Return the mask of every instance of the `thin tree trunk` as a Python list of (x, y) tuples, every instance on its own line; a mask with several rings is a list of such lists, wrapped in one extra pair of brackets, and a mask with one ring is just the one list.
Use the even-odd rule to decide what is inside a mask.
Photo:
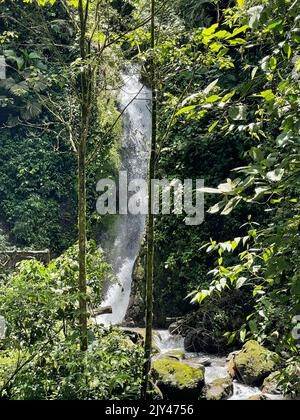
[(148, 192), (149, 196), (148, 211), (147, 247), (147, 263), (146, 296), (146, 327), (145, 352), (144, 379), (142, 393), (142, 398), (147, 398), (147, 392), (149, 380), (149, 375), (151, 367), (153, 320), (153, 299), (154, 277), (154, 262), (155, 240), (155, 220), (152, 207), (153, 197), (152, 184), (152, 180), (155, 179), (157, 151), (157, 97), (156, 82), (155, 59), (154, 55), (155, 41), (155, 0), (151, 0), (151, 47), (152, 51), (151, 68), (152, 100), (152, 127), (151, 150), (148, 180)]
[(88, 350), (88, 321), (87, 298), (87, 284), (86, 263), (87, 241), (87, 225), (86, 202), (87, 198), (86, 185), (86, 165), (87, 143), (89, 127), (90, 106), (91, 96), (90, 92), (91, 86), (90, 74), (88, 66), (84, 62), (86, 60), (88, 51), (88, 44), (86, 40), (87, 24), (89, 5), (88, 1), (84, 10), (83, 1), (79, 0), (78, 6), (80, 21), (80, 48), (81, 58), (83, 61), (83, 70), (81, 74), (81, 129), (78, 150), (78, 223), (79, 253), (78, 257), (79, 263), (79, 307), (80, 313), (79, 317), (80, 325), (80, 342), (82, 351)]
[(87, 309), (87, 293), (86, 270), (86, 245), (87, 241), (86, 232), (86, 141), (82, 138), (79, 146), (78, 155), (78, 182), (79, 186), (78, 201), (78, 225), (79, 247), (79, 291), (80, 295), (79, 299), (80, 317), (80, 332), (81, 350), (86, 351), (88, 347), (88, 343), (87, 324), (88, 320)]

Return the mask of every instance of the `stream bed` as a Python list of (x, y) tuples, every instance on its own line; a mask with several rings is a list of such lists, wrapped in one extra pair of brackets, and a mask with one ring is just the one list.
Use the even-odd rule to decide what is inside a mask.
[[(160, 350), (162, 354), (177, 350), (185, 353), (185, 359), (192, 363), (199, 366), (204, 360), (210, 363), (210, 366), (205, 367), (205, 380), (206, 384), (212, 383), (216, 379), (228, 377), (226, 357), (220, 357), (203, 353), (189, 353), (184, 351), (184, 341), (183, 337), (176, 335), (172, 335), (166, 330), (157, 330), (155, 333), (155, 344)], [(228, 400), (247, 400), (249, 397), (260, 394), (260, 388), (248, 386), (235, 381), (234, 382), (234, 391), (233, 396)], [(274, 396), (268, 396), (274, 399)]]

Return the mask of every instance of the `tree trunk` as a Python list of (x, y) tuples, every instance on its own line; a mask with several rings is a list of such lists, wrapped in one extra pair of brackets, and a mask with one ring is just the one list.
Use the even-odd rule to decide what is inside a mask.
[(142, 390), (142, 398), (146, 399), (149, 379), (149, 374), (151, 367), (153, 320), (153, 297), (154, 275), (154, 262), (155, 240), (155, 220), (152, 207), (153, 197), (152, 184), (152, 180), (155, 179), (156, 170), (157, 148), (157, 98), (156, 83), (155, 60), (154, 54), (155, 42), (155, 0), (151, 0), (151, 47), (152, 51), (151, 68), (152, 100), (152, 127), (151, 150), (148, 180), (148, 193), (149, 197), (148, 210), (147, 248), (147, 264), (146, 287), (146, 327), (145, 350), (144, 380)]
[(81, 350), (86, 351), (88, 347), (87, 322), (88, 321), (87, 308), (87, 293), (86, 270), (86, 246), (87, 242), (86, 231), (86, 141), (82, 138), (79, 146), (78, 155), (78, 182), (79, 186), (78, 197), (78, 225), (79, 247), (79, 291), (80, 295), (79, 299), (80, 317), (80, 332)]
[(85, 352), (88, 348), (88, 319), (87, 296), (86, 252), (87, 244), (87, 217), (86, 210), (87, 206), (86, 202), (87, 198), (86, 185), (86, 173), (87, 145), (91, 104), (91, 89), (92, 83), (90, 69), (85, 62), (89, 50), (89, 46), (86, 39), (88, 15), (89, 11), (89, 2), (87, 2), (85, 8), (82, 0), (79, 0), (78, 7), (80, 22), (80, 53), (83, 64), (83, 69), (81, 75), (81, 128), (78, 150), (78, 226), (79, 248), (78, 260), (79, 262), (79, 283), (80, 337), (81, 350)]

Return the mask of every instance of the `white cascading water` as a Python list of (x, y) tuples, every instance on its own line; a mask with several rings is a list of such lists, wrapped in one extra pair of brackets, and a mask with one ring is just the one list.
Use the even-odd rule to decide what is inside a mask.
[[(134, 179), (146, 179), (149, 157), (151, 129), (151, 115), (150, 111), (151, 97), (151, 91), (143, 85), (140, 79), (140, 69), (136, 66), (130, 66), (122, 76), (123, 85), (119, 97), (120, 108), (123, 113), (124, 126), (124, 133), (121, 152), (122, 170), (128, 172), (128, 182)], [(108, 250), (110, 257), (110, 261), (114, 269), (118, 282), (110, 287), (103, 306), (112, 306), (113, 314), (98, 316), (98, 322), (107, 326), (119, 324), (124, 320), (130, 299), (133, 269), (144, 233), (146, 217), (142, 215), (119, 215), (115, 225), (114, 237)], [(215, 379), (228, 376), (226, 359), (206, 354), (186, 353), (186, 358), (196, 362), (204, 358), (209, 360), (211, 365), (205, 368), (206, 383), (210, 383)], [(180, 350), (184, 352), (184, 339), (180, 336), (173, 336), (166, 330), (159, 330), (154, 337), (155, 343), (162, 353), (166, 353), (172, 350)], [(230, 400), (244, 400), (259, 393), (259, 389), (241, 384), (234, 381), (234, 393)]]
[[(150, 148), (151, 126), (151, 91), (143, 85), (140, 79), (141, 72), (139, 66), (129, 66), (122, 75), (123, 85), (120, 92), (119, 98), (120, 110), (124, 112), (123, 117), (124, 133), (122, 142), (121, 153), (122, 171), (127, 171), (128, 178), (128, 182), (134, 179), (147, 179), (147, 174)], [(102, 306), (112, 306), (112, 314), (104, 315), (99, 317), (98, 322), (105, 325), (116, 324), (120, 324), (124, 319), (128, 306), (131, 292), (132, 276), (133, 269), (144, 233), (146, 217), (143, 215), (119, 215), (115, 225), (114, 234), (115, 238), (110, 249), (110, 262), (113, 266), (114, 272), (118, 281), (109, 288), (105, 301)]]

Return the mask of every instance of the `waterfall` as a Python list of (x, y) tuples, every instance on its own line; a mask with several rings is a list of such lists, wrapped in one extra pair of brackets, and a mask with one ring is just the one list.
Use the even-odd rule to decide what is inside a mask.
[[(147, 179), (151, 131), (151, 91), (143, 85), (140, 79), (140, 67), (131, 65), (121, 74), (122, 86), (118, 99), (123, 117), (124, 132), (122, 141), (121, 152), (122, 171), (127, 171), (128, 177), (128, 182), (134, 179)], [(110, 257), (110, 262), (113, 267), (117, 282), (110, 287), (105, 298), (104, 306), (112, 306), (112, 314), (100, 316), (98, 322), (105, 325), (121, 323), (125, 317), (129, 302), (131, 290), (132, 278), (133, 269), (144, 233), (146, 218), (144, 215), (129, 215), (118, 215), (114, 230), (114, 239), (109, 251)]]

